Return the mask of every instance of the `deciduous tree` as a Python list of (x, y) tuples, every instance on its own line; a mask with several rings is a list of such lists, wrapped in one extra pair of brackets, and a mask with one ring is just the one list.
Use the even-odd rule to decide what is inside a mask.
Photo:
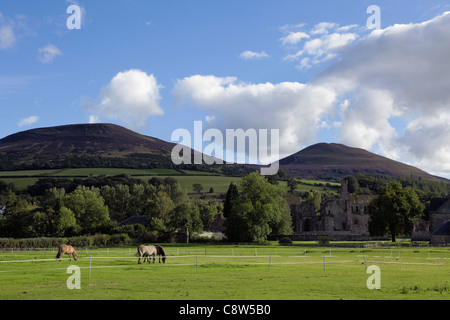
[(368, 206), (369, 220), (368, 225), (369, 233), (373, 236), (382, 236), (390, 234), (393, 242), (396, 242), (396, 235), (407, 234), (412, 231), (413, 222), (414, 218), (420, 217), (424, 209), (424, 205), (420, 201), (415, 191), (409, 187), (403, 188), (399, 182), (392, 182), (382, 188), (377, 198), (371, 201)]

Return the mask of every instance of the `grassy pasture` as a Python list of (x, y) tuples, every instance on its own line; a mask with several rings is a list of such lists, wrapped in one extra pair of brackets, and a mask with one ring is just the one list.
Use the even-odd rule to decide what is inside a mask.
[[(333, 300), (345, 299), (360, 300), (450, 300), (450, 248), (396, 248), (349, 248), (302, 246), (291, 246), (287, 247), (275, 245), (258, 246), (210, 245), (165, 245), (167, 256), (167, 264), (137, 264), (136, 247), (89, 249), (78, 249), (79, 260), (69, 262), (67, 256), (60, 262), (55, 260), (56, 250), (0, 253), (0, 299), (39, 300), (69, 299), (74, 300), (119, 300), (123, 299), (176, 300)], [(381, 269), (381, 290), (368, 290), (366, 283), (369, 276), (365, 268), (375, 264)], [(66, 283), (70, 275), (66, 273), (70, 265), (77, 265), (81, 271), (81, 290), (68, 290)]]
[[(148, 181), (153, 176), (164, 178), (168, 176), (175, 178), (188, 193), (193, 193), (192, 185), (199, 182), (204, 188), (202, 193), (208, 193), (211, 187), (215, 193), (225, 193), (228, 189), (229, 184), (232, 182), (238, 184), (242, 178), (238, 177), (217, 176), (210, 173), (187, 170), (181, 172), (171, 169), (129, 169), (107, 168), (81, 168), (79, 169), (63, 169), (41, 170), (11, 171), (6, 171), (0, 172), (0, 180), (8, 184), (13, 183), (18, 191), (20, 191), (37, 182), (39, 178), (79, 178), (102, 175), (111, 176), (125, 174), (144, 181)], [(325, 190), (338, 191), (340, 184), (336, 183), (329, 183), (321, 181), (303, 180), (298, 180), (301, 184), (298, 184), (296, 190), (301, 191), (323, 191)], [(278, 184), (288, 191), (287, 182), (280, 180)]]

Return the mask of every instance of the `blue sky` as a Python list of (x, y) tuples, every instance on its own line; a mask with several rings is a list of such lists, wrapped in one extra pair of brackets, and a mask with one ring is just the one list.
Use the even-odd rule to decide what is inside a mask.
[[(76, 123), (101, 122), (117, 123), (144, 134), (170, 141), (173, 130), (180, 128), (192, 129), (194, 120), (204, 120), (205, 127), (226, 128), (280, 129), (282, 155), (292, 153), (316, 142), (337, 142), (366, 149), (419, 167), (432, 173), (450, 177), (449, 149), (446, 145), (450, 135), (448, 124), (450, 119), (448, 82), (450, 29), (447, 12), (450, 8), (448, 1), (414, 0), (365, 1), (233, 0), (151, 1), (147, 0), (43, 1), (20, 0), (11, 1), (1, 0), (0, 5), (0, 106), (2, 122), (0, 137), (28, 129)], [(81, 30), (68, 30), (66, 22), (70, 15), (65, 11), (73, 3), (82, 9)], [(368, 30), (366, 24), (370, 15), (366, 11), (371, 4), (381, 9), (381, 30)]]

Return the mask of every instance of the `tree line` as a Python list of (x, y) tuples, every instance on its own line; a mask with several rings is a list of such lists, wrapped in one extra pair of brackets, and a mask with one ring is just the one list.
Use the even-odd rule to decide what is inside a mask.
[[(10, 190), (0, 196), (0, 202), (5, 208), (0, 219), (0, 237), (22, 238), (45, 237), (69, 237), (99, 233), (110, 234), (130, 232), (136, 237), (136, 232), (147, 234), (147, 238), (151, 236), (155, 239), (165, 239), (178, 228), (189, 229), (196, 232), (201, 231), (203, 226), (211, 222), (218, 210), (215, 205), (202, 203), (195, 203), (190, 200), (174, 178), (163, 179), (153, 178), (147, 183), (123, 177), (89, 179), (76, 186), (71, 182), (63, 180), (43, 180), (28, 189), (29, 193), (17, 194)], [(145, 215), (149, 216), (145, 226), (136, 226), (130, 231), (129, 227), (118, 226), (120, 222), (134, 215)], [(49, 187), (44, 190), (43, 186)], [(92, 185), (94, 181), (97, 186)]]
[(419, 196), (423, 200), (434, 198), (447, 196), (450, 192), (450, 183), (443, 181), (424, 179), (420, 177), (408, 176), (400, 176), (395, 178), (387, 175), (366, 175), (362, 173), (358, 173), (345, 177), (348, 182), (349, 192), (352, 193), (370, 195), (375, 195), (379, 194), (384, 186), (390, 183), (397, 181), (404, 187), (411, 187)]
[[(149, 241), (170, 241), (176, 232), (190, 233), (201, 232), (205, 227), (209, 227), (217, 214), (224, 213), (224, 205), (228, 205), (226, 201), (207, 201), (189, 198), (186, 191), (182, 189), (176, 179), (170, 177), (164, 178), (153, 177), (147, 182), (122, 175), (111, 177), (102, 176), (85, 179), (41, 179), (21, 193), (14, 192), (13, 187), (0, 183), (0, 206), (5, 208), (0, 216), (0, 238), (70, 237), (83, 235), (128, 233), (131, 237)], [(289, 207), (282, 197), (283, 193), (279, 187), (269, 183), (266, 178), (255, 172), (243, 178), (238, 191), (241, 206), (233, 205), (233, 214), (227, 214), (227, 234), (231, 241), (250, 241), (264, 239), (270, 234), (288, 234), (292, 232)], [(144, 225), (123, 226), (119, 223), (133, 216), (147, 216)], [(241, 214), (249, 231), (239, 238), (234, 235), (234, 223), (240, 223), (239, 229), (245, 226), (236, 217)], [(239, 187), (232, 183), (231, 190)]]
[(429, 221), (430, 207), (430, 203), (433, 198), (449, 198), (450, 192), (450, 184), (443, 181), (436, 181), (410, 176), (400, 176), (396, 178), (384, 175), (376, 175), (370, 176), (359, 173), (347, 177), (349, 192), (358, 194), (377, 195), (370, 203), (367, 208), (369, 216), (368, 229), (371, 236), (383, 236), (390, 235), (393, 242), (395, 242), (397, 236), (409, 236), (413, 230), (413, 224), (416, 219), (421, 219)]
[[(0, 209), (4, 208), (0, 215), (0, 238), (71, 237), (100, 234), (128, 234), (131, 238), (146, 241), (171, 241), (176, 231), (190, 234), (201, 232), (205, 227), (209, 227), (216, 216), (221, 213), (225, 218), (225, 234), (230, 242), (247, 242), (264, 240), (271, 236), (279, 237), (293, 234), (291, 211), (285, 197), (286, 189), (279, 186), (273, 177), (265, 177), (256, 172), (252, 172), (241, 179), (239, 184), (231, 183), (223, 200), (210, 201), (188, 197), (186, 190), (182, 189), (176, 179), (171, 177), (163, 178), (153, 177), (147, 182), (124, 175), (91, 177), (87, 179), (41, 179), (22, 192), (14, 192), (14, 186), (0, 182)], [(378, 195), (368, 206), (369, 220), (368, 230), (372, 236), (382, 236), (390, 234), (394, 240), (397, 235), (406, 235), (411, 232), (414, 219), (418, 218), (428, 220), (429, 203), (432, 198), (449, 196), (450, 184), (410, 177), (367, 176), (363, 174), (355, 174), (347, 178), (350, 193)], [(323, 194), (307, 192), (301, 195), (302, 201), (320, 206)], [(119, 223), (133, 216), (146, 216), (145, 224), (123, 226)]]

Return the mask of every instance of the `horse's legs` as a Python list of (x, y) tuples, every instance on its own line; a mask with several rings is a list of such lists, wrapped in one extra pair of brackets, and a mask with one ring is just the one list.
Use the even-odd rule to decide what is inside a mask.
[[(140, 254), (140, 256), (138, 260), (138, 264), (142, 264), (141, 263), (142, 254)], [(145, 260), (144, 261), (145, 263)]]

